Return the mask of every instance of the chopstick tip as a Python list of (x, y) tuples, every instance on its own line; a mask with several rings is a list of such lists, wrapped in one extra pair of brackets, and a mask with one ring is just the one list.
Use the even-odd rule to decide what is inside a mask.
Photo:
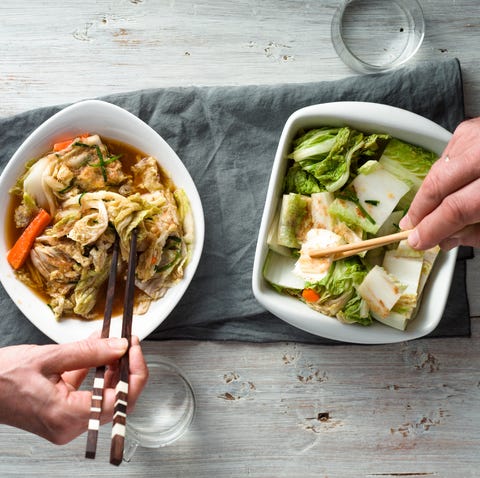
[(124, 443), (124, 439), (122, 435), (116, 435), (112, 438), (111, 443), (110, 464), (118, 466), (122, 463), (123, 459)]

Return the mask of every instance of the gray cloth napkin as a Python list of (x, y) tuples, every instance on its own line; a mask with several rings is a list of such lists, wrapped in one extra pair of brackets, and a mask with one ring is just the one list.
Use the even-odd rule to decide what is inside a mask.
[[(237, 340), (257, 342), (292, 341), (315, 343), (333, 343), (292, 327), (264, 310), (252, 295), (251, 277), (255, 247), (271, 168), (280, 135), (287, 117), (297, 109), (308, 105), (336, 101), (368, 101), (398, 106), (429, 118), (451, 131), (464, 119), (461, 69), (457, 59), (406, 67), (386, 74), (349, 78), (334, 82), (239, 86), (170, 88), (139, 91), (109, 96), (103, 99), (127, 109), (153, 127), (173, 148), (184, 162), (197, 185), (205, 210), (206, 232), (204, 251), (196, 275), (181, 302), (149, 339)], [(457, 265), (454, 289), (450, 295), (444, 317), (432, 336), (470, 335), (470, 323), (465, 284), (465, 259), (472, 251), (465, 248)], [(31, 111), (0, 121), (0, 147), (2, 168), (29, 132), (62, 107), (56, 106)], [(3, 311), (0, 327), (0, 344), (50, 342), (17, 309), (1, 287), (0, 306)]]

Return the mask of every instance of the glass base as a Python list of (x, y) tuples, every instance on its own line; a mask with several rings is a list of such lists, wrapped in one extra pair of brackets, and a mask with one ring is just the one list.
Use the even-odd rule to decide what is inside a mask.
[(130, 461), (137, 447), (156, 448), (168, 445), (181, 437), (187, 430), (193, 418), (195, 410), (195, 400), (192, 387), (184, 375), (174, 364), (163, 358), (148, 356), (146, 358), (149, 371), (149, 379), (147, 384), (136, 403), (135, 410), (127, 416), (126, 437), (126, 444), (124, 456), (124, 461)]

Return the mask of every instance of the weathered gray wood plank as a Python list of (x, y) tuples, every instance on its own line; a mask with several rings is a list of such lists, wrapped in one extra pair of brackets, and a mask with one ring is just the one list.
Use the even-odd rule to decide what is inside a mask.
[(144, 346), (147, 352), (159, 353), (173, 360), (186, 371), (196, 393), (198, 409), (189, 433), (175, 444), (160, 450), (139, 450), (131, 463), (124, 464), (117, 470), (107, 464), (110, 426), (101, 429), (97, 459), (93, 462), (83, 460), (85, 436), (64, 447), (57, 447), (21, 431), (0, 427), (1, 464), (2, 476), (48, 476), (54, 470), (61, 470), (66, 475), (88, 476), (95, 472), (102, 476), (159, 476), (160, 470), (163, 476), (248, 476), (271, 477), (314, 476), (386, 476), (407, 473), (446, 477), (457, 476), (475, 476), (480, 460), (477, 452), (480, 349), (478, 345), (479, 324), (476, 320), (473, 339), (425, 340), (386, 346), (315, 346), (292, 344), (255, 345), (238, 343), (146, 342)]
[[(0, 43), (2, 47), (0, 58), (0, 115), (4, 116), (41, 106), (67, 102), (132, 89), (179, 85), (241, 84), (333, 80), (353, 74), (337, 58), (330, 41), (330, 20), (338, 2), (333, 0), (304, 1), (300, 0), (283, 1), (267, 0), (260, 2), (241, 0), (232, 3), (224, 0), (207, 0), (200, 2), (177, 0), (85, 1), (79, 6), (78, 2), (68, 0), (61, 3), (7, 0), (2, 3), (0, 19)], [(480, 12), (480, 4), (472, 0), (422, 0), (426, 21), (426, 38), (414, 61), (423, 61), (433, 58), (456, 57), (461, 60), (464, 72), (467, 114), (480, 115), (480, 86), (478, 82), (480, 52), (475, 48)]]

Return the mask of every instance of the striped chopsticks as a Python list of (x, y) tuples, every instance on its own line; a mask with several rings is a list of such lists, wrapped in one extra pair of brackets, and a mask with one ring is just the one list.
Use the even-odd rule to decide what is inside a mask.
[[(94, 459), (96, 455), (96, 450), (103, 398), (104, 384), (105, 366), (100, 366), (96, 368), (94, 379), (90, 412), (90, 417), (88, 427), (87, 443), (85, 457)], [(106, 302), (103, 322), (101, 336), (103, 338), (108, 338), (109, 336), (111, 319), (116, 281), (116, 276), (119, 248), (119, 236), (116, 234), (113, 250), (110, 272), (107, 289)]]
[[(135, 277), (137, 232), (132, 230), (124, 303), (122, 327), (122, 336), (128, 339), (128, 348), (125, 354), (121, 357), (119, 365), (119, 380), (116, 387), (110, 457), (110, 463), (118, 466), (122, 462), (124, 445), (128, 397), (129, 373), (129, 350), (131, 343)], [(92, 392), (92, 396), (85, 457), (95, 459), (103, 399), (105, 366), (96, 367)], [(119, 249), (119, 238), (116, 234), (113, 250), (109, 279), (107, 288), (106, 303), (101, 338), (109, 338), (111, 319), (115, 290)]]
[(136, 260), (136, 252), (137, 232), (133, 229), (131, 239), (124, 304), (122, 328), (122, 336), (128, 339), (128, 347), (127, 352), (120, 358), (120, 376), (116, 388), (116, 394), (114, 410), (112, 433), (110, 459), (110, 463), (118, 466), (122, 461), (123, 455), (126, 426), (128, 395), (129, 379), (129, 355), (128, 350), (131, 344), (131, 337), (133, 312)]

